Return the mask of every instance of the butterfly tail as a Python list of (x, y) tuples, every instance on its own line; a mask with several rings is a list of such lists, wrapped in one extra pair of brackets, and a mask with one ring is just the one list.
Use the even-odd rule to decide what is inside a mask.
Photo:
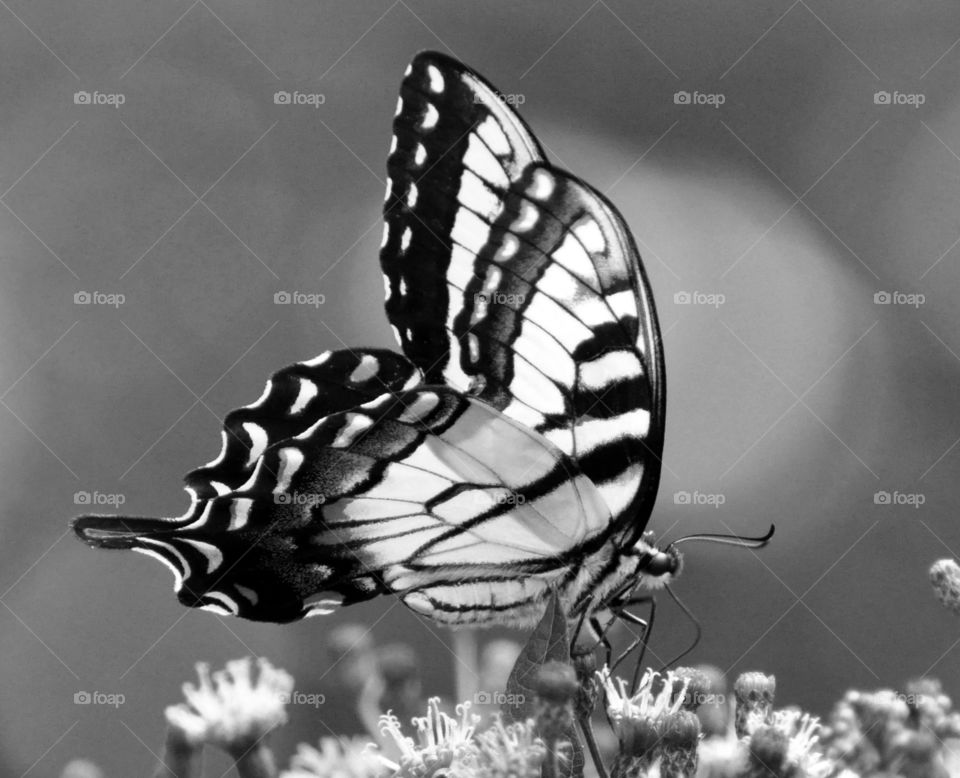
[(119, 549), (130, 549), (139, 545), (138, 540), (146, 536), (162, 536), (178, 529), (182, 523), (168, 519), (163, 519), (109, 515), (84, 515), (73, 520), (72, 527), (77, 537), (93, 548)]

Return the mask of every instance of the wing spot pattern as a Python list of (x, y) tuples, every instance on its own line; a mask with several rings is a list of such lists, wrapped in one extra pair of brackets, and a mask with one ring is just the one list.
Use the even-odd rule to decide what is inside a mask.
[(277, 478), (277, 483), (273, 491), (276, 495), (285, 493), (289, 490), (292, 479), (303, 463), (304, 459), (304, 454), (300, 449), (293, 447), (286, 447), (279, 450), (278, 455), (280, 461), (279, 472)]
[(533, 180), (527, 190), (527, 194), (531, 197), (538, 200), (546, 200), (553, 194), (555, 187), (555, 179), (549, 172), (542, 168), (538, 168), (533, 175)]
[(239, 594), (247, 599), (252, 605), (256, 605), (259, 601), (259, 597), (256, 591), (248, 587), (238, 584), (234, 584), (234, 587)]
[(358, 365), (349, 376), (350, 383), (358, 384), (374, 378), (378, 374), (380, 367), (379, 361), (373, 355), (365, 354), (361, 359)]
[(240, 425), (250, 440), (250, 446), (248, 458), (246, 465), (249, 468), (258, 459), (266, 448), (269, 442), (267, 433), (265, 429), (259, 425), (252, 422), (245, 422)]
[(538, 209), (533, 204), (528, 201), (524, 200), (520, 207), (520, 212), (517, 217), (511, 225), (510, 230), (513, 232), (527, 232), (535, 226), (539, 217)]
[(439, 404), (439, 397), (433, 393), (423, 393), (409, 406), (408, 406), (398, 418), (400, 420), (409, 424), (417, 424), (422, 423)]
[(367, 416), (356, 413), (348, 413), (346, 417), (346, 422), (337, 435), (331, 446), (335, 448), (344, 448), (352, 444), (356, 437), (373, 424), (373, 420)]
[(427, 158), (427, 152), (424, 144), (418, 143), (415, 150), (414, 162), (418, 167), (422, 167), (425, 162)]
[(425, 112), (421, 120), (420, 129), (424, 131), (431, 131), (436, 125), (439, 118), (439, 113), (435, 107), (430, 103), (426, 104)]
[(246, 525), (249, 519), (249, 515), (253, 505), (253, 501), (249, 498), (236, 498), (231, 502), (230, 511), (230, 519), (227, 531), (240, 529)]
[(243, 407), (247, 409), (255, 409), (261, 406), (268, 398), (272, 390), (272, 380), (268, 379), (266, 382), (265, 388), (259, 398), (255, 401)]
[(444, 78), (438, 68), (433, 65), (427, 65), (427, 73), (429, 81), (429, 85), (432, 92), (439, 94), (443, 92), (445, 87), (445, 83)]
[(468, 334), (467, 342), (470, 361), (475, 364), (479, 362), (480, 358), (480, 352), (479, 339), (475, 333), (472, 332)]
[(183, 541), (199, 551), (207, 559), (207, 574), (211, 573), (220, 567), (223, 561), (223, 557), (222, 553), (218, 547), (210, 543), (188, 538), (183, 538)]
[(332, 356), (332, 352), (328, 350), (322, 353), (316, 357), (310, 360), (299, 363), (306, 367), (318, 367), (322, 365)]

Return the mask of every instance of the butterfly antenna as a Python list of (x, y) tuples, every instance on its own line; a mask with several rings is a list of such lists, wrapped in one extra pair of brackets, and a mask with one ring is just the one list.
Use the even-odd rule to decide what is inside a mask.
[(682, 603), (669, 585), (665, 585), (664, 588), (672, 599), (695, 627), (695, 637), (692, 643), (678, 655), (662, 666), (661, 672), (674, 665), (693, 651), (698, 645), (702, 636), (702, 628), (699, 621), (689, 608)]
[(772, 524), (769, 530), (763, 537), (753, 537), (728, 534), (703, 533), (685, 536), (671, 542), (666, 548), (671, 548), (682, 543), (693, 541), (703, 541), (754, 549), (765, 547), (773, 537), (776, 527)]

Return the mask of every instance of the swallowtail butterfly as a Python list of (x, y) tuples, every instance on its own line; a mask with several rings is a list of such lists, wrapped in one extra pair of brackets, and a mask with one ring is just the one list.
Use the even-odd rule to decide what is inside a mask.
[(176, 519), (83, 516), (73, 524), (79, 537), (94, 547), (131, 549), (153, 557), (173, 570), (178, 598), (185, 605), (261, 621), (287, 622), (391, 593), (416, 612), (448, 624), (532, 624), (555, 590), (571, 616), (622, 603), (635, 588), (660, 584), (678, 571), (681, 558), (674, 548), (657, 549), (646, 529), (658, 488), (664, 431), (665, 374), (653, 297), (633, 240), (618, 210), (591, 186), (551, 164), (527, 124), (483, 77), (446, 55), (425, 52), (414, 58), (402, 82), (390, 153), (381, 261), (386, 287), (386, 311), (404, 355), (377, 349), (336, 350), (278, 371), (259, 400), (226, 416), (220, 456), (185, 477), (192, 505)]

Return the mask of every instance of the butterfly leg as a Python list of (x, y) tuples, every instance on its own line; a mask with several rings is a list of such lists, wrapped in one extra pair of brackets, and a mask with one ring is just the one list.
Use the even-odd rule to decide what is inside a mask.
[[(635, 693), (639, 680), (643, 661), (648, 645), (648, 640), (653, 627), (656, 611), (656, 599), (652, 596), (641, 596), (628, 599), (620, 603), (612, 610), (616, 618), (640, 628), (641, 633), (617, 659), (613, 666), (614, 668), (620, 664), (632, 653), (639, 648), (640, 651), (635, 664), (631, 685), (631, 693)], [(649, 613), (646, 621), (625, 609), (637, 605), (649, 605)]]

